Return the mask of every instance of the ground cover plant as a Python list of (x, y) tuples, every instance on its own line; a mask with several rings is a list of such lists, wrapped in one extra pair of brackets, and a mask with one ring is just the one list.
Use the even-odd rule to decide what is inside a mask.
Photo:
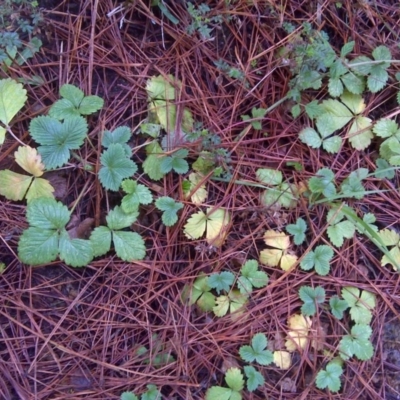
[(290, 2), (252, 1), (106, 2), (6, 1), (1, 22), (7, 34), (0, 36), (0, 327), (0, 397), (9, 399), (32, 398), (166, 399), (395, 398), (400, 392), (398, 377), (399, 303), (396, 293), (400, 263), (399, 208), (399, 168), (400, 39), (396, 28), (400, 10), (389, 2)]

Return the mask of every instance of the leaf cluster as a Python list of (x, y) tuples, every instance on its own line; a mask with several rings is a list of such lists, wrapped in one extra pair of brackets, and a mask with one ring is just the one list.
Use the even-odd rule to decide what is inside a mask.
[(303, 303), (301, 310), (302, 315), (307, 316), (313, 316), (317, 311), (317, 305), (324, 303), (325, 299), (325, 291), (320, 285), (314, 288), (307, 286), (302, 286), (299, 290), (299, 296)]

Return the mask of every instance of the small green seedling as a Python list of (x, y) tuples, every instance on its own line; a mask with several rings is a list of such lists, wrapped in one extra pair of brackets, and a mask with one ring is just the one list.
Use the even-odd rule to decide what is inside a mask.
[(131, 179), (127, 179), (122, 182), (121, 186), (123, 190), (127, 194), (122, 198), (121, 207), (124, 212), (128, 214), (138, 211), (140, 204), (146, 205), (152, 203), (153, 197), (149, 189), (145, 186)]
[(177, 202), (173, 199), (164, 195), (156, 200), (155, 204), (158, 209), (163, 212), (161, 217), (164, 224), (169, 227), (174, 225), (178, 221), (178, 217), (177, 212), (183, 208), (183, 203)]
[(240, 275), (237, 281), (237, 285), (241, 293), (249, 296), (252, 292), (253, 288), (260, 288), (264, 287), (268, 284), (269, 278), (265, 272), (258, 269), (259, 267), (257, 260), (247, 260), (242, 266), (240, 271)]
[(340, 298), (340, 297), (336, 295), (331, 297), (329, 304), (330, 304), (332, 314), (336, 317), (336, 318), (341, 319), (343, 318), (343, 314), (344, 312), (349, 306), (346, 300)]
[(261, 365), (268, 365), (272, 363), (274, 359), (272, 351), (266, 350), (268, 341), (264, 333), (259, 333), (254, 335), (251, 342), (251, 345), (245, 345), (240, 347), (239, 352), (241, 358), (245, 361), (249, 363), (254, 362), (254, 361)]
[(341, 383), (340, 378), (343, 373), (342, 361), (340, 360), (334, 359), (327, 364), (325, 370), (320, 370), (316, 377), (316, 385), (319, 389), (323, 389), (328, 388), (331, 392), (335, 393), (339, 391), (341, 387)]
[(343, 298), (347, 303), (350, 308), (350, 315), (352, 320), (357, 324), (363, 324), (367, 325), (371, 322), (372, 318), (372, 311), (375, 307), (376, 303), (376, 296), (372, 293), (365, 290), (361, 291), (361, 290), (355, 287), (344, 287), (341, 292)]
[(300, 264), (301, 269), (308, 271), (315, 267), (316, 274), (323, 276), (327, 275), (330, 270), (330, 262), (333, 257), (334, 253), (331, 247), (324, 245), (318, 245), (314, 250), (307, 253), (303, 258)]
[(301, 245), (304, 241), (306, 237), (305, 233), (307, 230), (307, 225), (303, 218), (298, 218), (295, 224), (289, 224), (286, 226), (286, 230), (289, 234), (293, 235), (293, 240), (294, 244), (299, 245)]
[(327, 232), (329, 238), (332, 244), (337, 247), (341, 247), (344, 243), (344, 239), (350, 239), (354, 236), (356, 228), (354, 224), (350, 220), (346, 219), (344, 213), (335, 209), (331, 209), (327, 214), (327, 221), (328, 225)]
[(241, 117), (243, 121), (249, 121), (250, 119), (251, 126), (256, 130), (260, 130), (262, 129), (262, 125), (261, 121), (264, 117), (267, 111), (267, 109), (253, 107), (251, 111), (252, 116), (248, 115), (242, 115)]
[(200, 275), (194, 282), (192, 288), (186, 285), (183, 290), (182, 295), (183, 300), (189, 299), (189, 305), (197, 304), (203, 312), (212, 311), (215, 306), (215, 302), (216, 296), (211, 293), (212, 288), (208, 285), (208, 277), (204, 275)]
[[(161, 394), (160, 392), (155, 385), (151, 384), (147, 385), (147, 391), (142, 394), (140, 398), (140, 400), (161, 400)], [(130, 392), (125, 392), (121, 394), (120, 400), (139, 400), (139, 397), (134, 394), (133, 392), (129, 391)]]
[(208, 284), (211, 288), (216, 290), (218, 294), (219, 295), (221, 291), (229, 292), (233, 283), (235, 278), (234, 274), (228, 271), (223, 271), (219, 273), (215, 273), (209, 276), (208, 280)]
[(371, 333), (372, 335), (372, 330), (370, 326), (365, 324), (357, 324), (352, 327), (350, 335), (345, 335), (341, 340), (339, 344), (340, 357), (344, 360), (347, 360), (354, 356), (363, 361), (368, 360), (372, 358), (374, 349), (370, 339)]
[(244, 366), (244, 370), (247, 380), (246, 384), (247, 390), (251, 392), (255, 391), (258, 387), (264, 385), (265, 381), (263, 375), (252, 366)]

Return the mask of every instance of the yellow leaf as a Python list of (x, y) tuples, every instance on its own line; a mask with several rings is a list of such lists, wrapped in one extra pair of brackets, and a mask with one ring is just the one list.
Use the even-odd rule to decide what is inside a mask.
[(52, 198), (54, 197), (52, 193), (54, 192), (54, 189), (47, 179), (39, 178), (35, 178), (30, 187), (26, 195), (26, 198), (28, 203), (32, 200), (36, 198), (43, 197), (47, 197)]
[(393, 264), (391, 260), (385, 255), (382, 257), (381, 262), (381, 266), (386, 266), (384, 265), (388, 264), (392, 265), (393, 269), (396, 271), (398, 271), (398, 266), (400, 266), (400, 250), (398, 246), (394, 247), (389, 251), (389, 252), (393, 261), (395, 261), (397, 265), (393, 265)]
[(207, 215), (201, 211), (192, 215), (188, 220), (184, 227), (184, 234), (190, 239), (199, 239), (204, 233), (206, 230), (206, 239), (209, 244), (217, 247), (221, 246), (227, 235), (227, 230), (230, 220), (229, 214), (225, 209), (221, 208), (214, 211), (212, 208), (207, 208)]
[(2, 170), (0, 173), (0, 194), (4, 196), (8, 199), (16, 201), (23, 199), (28, 189), (33, 177), (20, 174), (14, 172), (9, 170)]
[(274, 362), (277, 367), (282, 369), (285, 370), (289, 369), (291, 365), (291, 356), (289, 352), (283, 351), (275, 351), (273, 354)]
[(287, 249), (290, 245), (290, 237), (284, 233), (271, 230), (269, 230), (265, 232), (264, 237), (265, 243), (269, 246), (279, 249), (283, 250)]
[(35, 176), (35, 177), (39, 177), (43, 174), (44, 166), (41, 162), (41, 156), (37, 152), (37, 150), (28, 146), (20, 146), (16, 152), (14, 153), (16, 162), (27, 172)]
[(282, 250), (274, 249), (265, 249), (260, 252), (260, 263), (269, 266), (273, 267), (278, 266), (283, 254)]
[(282, 257), (280, 265), (281, 269), (285, 271), (288, 271), (294, 267), (297, 261), (297, 256), (288, 254), (287, 254)]
[(214, 314), (219, 317), (225, 316), (229, 308), (230, 302), (230, 300), (228, 296), (223, 295), (216, 298), (216, 305), (213, 309)]
[(300, 314), (293, 314), (288, 320), (289, 332), (285, 344), (286, 348), (289, 352), (293, 352), (297, 350), (303, 349), (306, 347), (308, 340), (308, 334), (312, 325), (311, 319)]
[(207, 199), (208, 193), (205, 184), (198, 185), (203, 181), (204, 177), (202, 174), (198, 173), (192, 173), (189, 175), (190, 187), (188, 194), (190, 194), (193, 190), (194, 188), (198, 186), (198, 187), (195, 192), (191, 195), (191, 199), (194, 204), (201, 204)]
[(6, 129), (0, 126), (0, 145), (4, 143), (6, 131)]

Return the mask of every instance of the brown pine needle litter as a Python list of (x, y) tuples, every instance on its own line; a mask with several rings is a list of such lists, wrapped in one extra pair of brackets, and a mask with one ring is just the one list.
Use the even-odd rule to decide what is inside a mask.
[[(232, 183), (236, 180), (255, 182), (257, 168), (283, 169), (292, 182), (304, 182), (325, 165), (332, 169), (339, 182), (360, 166), (374, 168), (377, 148), (358, 151), (344, 145), (337, 155), (309, 148), (297, 138), (306, 121), (303, 117), (293, 118), (290, 111), (294, 103), (284, 102), (262, 118), (263, 130), (249, 129), (241, 117), (255, 107), (266, 109), (287, 95), (291, 74), (276, 50), (290, 44), (282, 23), (298, 26), (307, 21), (317, 30), (327, 32), (332, 46), (338, 53), (345, 42), (356, 41), (354, 54), (369, 54), (382, 43), (392, 50), (393, 59), (399, 59), (400, 9), (397, 1), (316, 1), (206, 0), (213, 16), (221, 15), (226, 24), (211, 23), (211, 39), (185, 31), (191, 20), (184, 0), (163, 2), (180, 23), (175, 24), (146, 0), (119, 1), (105, 0), (79, 1), (42, 1), (38, 1), (44, 18), (38, 33), (44, 44), (38, 53), (22, 65), (12, 64), (6, 73), (0, 69), (0, 78), (27, 78), (40, 75), (44, 82), (38, 86), (25, 84), (29, 103), (17, 116), (13, 131), (26, 145), (37, 146), (27, 133), (30, 119), (45, 112), (59, 97), (59, 88), (67, 82), (104, 99), (105, 105), (99, 114), (89, 117), (89, 138), (78, 152), (81, 159), (97, 168), (101, 147), (99, 138), (104, 130), (126, 125), (134, 129), (147, 117), (146, 81), (153, 76), (171, 74), (182, 81), (178, 104), (189, 109), (197, 121), (220, 138), (222, 148), (230, 154), (231, 182), (209, 180), (207, 205), (227, 208), (232, 218), (225, 244), (213, 249), (203, 240), (190, 241), (182, 232), (188, 217), (200, 209), (188, 200), (176, 226), (166, 229), (151, 207), (144, 207), (136, 227), (148, 246), (145, 260), (130, 263), (121, 261), (111, 252), (78, 270), (57, 261), (40, 268), (20, 264), (16, 249), (21, 232), (26, 229), (25, 202), (13, 202), (0, 197), (0, 259), (7, 267), (0, 277), (0, 399), (12, 400), (119, 399), (123, 391), (145, 392), (147, 384), (155, 384), (165, 399), (203, 399), (208, 388), (217, 385), (226, 387), (223, 377), (227, 369), (244, 365), (237, 351), (261, 331), (277, 350), (287, 338), (287, 318), (300, 311), (299, 287), (322, 286), (328, 296), (339, 295), (344, 286), (353, 286), (375, 293), (377, 301), (371, 324), (374, 349), (373, 359), (363, 362), (353, 358), (346, 362), (338, 394), (316, 388), (315, 377), (337, 349), (340, 338), (350, 330), (349, 316), (340, 321), (320, 308), (313, 320), (309, 344), (293, 355), (291, 368), (284, 370), (272, 365), (260, 368), (266, 383), (255, 392), (242, 391), (243, 399), (400, 399), (400, 320), (399, 273), (380, 265), (381, 253), (363, 236), (357, 234), (334, 253), (330, 274), (322, 276), (296, 268), (287, 272), (275, 267), (261, 267), (270, 277), (267, 287), (254, 291), (243, 315), (233, 320), (229, 315), (219, 318), (181, 301), (183, 286), (192, 284), (201, 272), (238, 271), (246, 260), (259, 258), (265, 230), (280, 230), (302, 215), (309, 225), (310, 247), (326, 243), (326, 214), (322, 208), (309, 208), (305, 201), (289, 211), (266, 208), (260, 204), (261, 188)], [(104, 221), (108, 205), (117, 201), (101, 187), (94, 173), (89, 173), (73, 158), (53, 179), (58, 199), (70, 208), (81, 195), (74, 212), (79, 222), (92, 217), (81, 230), (86, 231)], [(362, 211), (375, 213), (379, 227), (398, 228), (400, 191), (394, 190), (364, 197)], [(155, 183), (142, 173), (139, 180), (158, 194), (182, 200), (182, 176), (170, 173)], [(396, 109), (390, 86), (365, 98), (370, 115), (377, 119)], [(12, 168), (18, 143), (8, 136), (0, 151), (0, 169)], [(367, 190), (398, 188), (397, 177), (390, 181), (367, 180)], [(240, 79), (231, 79), (214, 63), (220, 60), (244, 73)], [(304, 91), (304, 102), (324, 97), (324, 91)], [(140, 165), (146, 156), (142, 147), (138, 147), (133, 158)], [(129, 145), (133, 148), (144, 144), (142, 136), (133, 135)], [(304, 166), (301, 172), (287, 166), (286, 162), (298, 162)], [(157, 354), (174, 361), (157, 363)], [(323, 351), (310, 343), (323, 343)]]

